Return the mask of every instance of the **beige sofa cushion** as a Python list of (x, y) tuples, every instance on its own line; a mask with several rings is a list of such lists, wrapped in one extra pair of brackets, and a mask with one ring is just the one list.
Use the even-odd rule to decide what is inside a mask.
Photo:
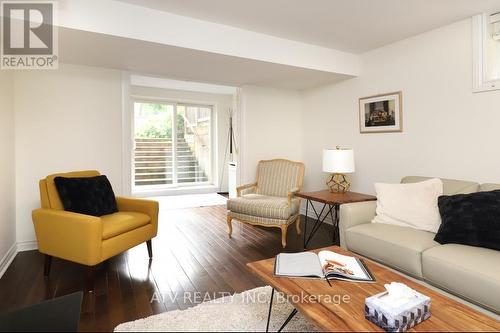
[(231, 212), (259, 217), (284, 220), (288, 220), (293, 215), (298, 214), (300, 205), (300, 200), (296, 198), (292, 199), (292, 203), (289, 207), (287, 198), (261, 195), (259, 194), (249, 194), (241, 197), (229, 199), (227, 202), (227, 209), (231, 211)]
[(500, 251), (482, 248), (456, 244), (448, 244), (431, 248), (425, 251), (422, 255), (422, 262), (424, 278), (431, 283), (448, 290), (481, 305), (500, 313), (500, 296), (499, 292), (500, 288)]
[(485, 183), (480, 185), (479, 191), (489, 191), (500, 190), (500, 184), (489, 183)]
[[(466, 181), (449, 179), (445, 179), (441, 178), (443, 185), (443, 195), (464, 194), (473, 193), (479, 191), (479, 184), (475, 182)], [(412, 183), (419, 182), (431, 179), (434, 177), (409, 176), (402, 178), (401, 183)]]
[(437, 203), (439, 198), (443, 193), (443, 182), (437, 178), (415, 183), (395, 184), (375, 183), (377, 199), (376, 215), (371, 223), (382, 223), (407, 227), (436, 233), (441, 225), (441, 218)]
[(433, 240), (435, 234), (430, 232), (418, 230), (406, 227), (384, 224), (368, 223), (358, 225), (350, 228), (345, 231), (346, 244), (349, 250), (365, 256), (402, 271), (414, 276), (422, 278), (421, 253), (425, 250), (440, 245)]

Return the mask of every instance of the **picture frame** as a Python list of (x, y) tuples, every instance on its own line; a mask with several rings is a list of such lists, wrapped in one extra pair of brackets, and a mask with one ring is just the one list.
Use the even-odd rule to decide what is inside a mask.
[(359, 99), (359, 119), (360, 133), (379, 133), (402, 132), (403, 128), (402, 95), (402, 91), (388, 93), (365, 97)]

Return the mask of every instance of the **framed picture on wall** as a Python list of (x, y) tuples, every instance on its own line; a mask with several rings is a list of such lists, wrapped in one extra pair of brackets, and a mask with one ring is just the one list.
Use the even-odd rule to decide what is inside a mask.
[(359, 111), (360, 133), (371, 133), (394, 132), (402, 132), (402, 91), (390, 93), (366, 97), (359, 99)]

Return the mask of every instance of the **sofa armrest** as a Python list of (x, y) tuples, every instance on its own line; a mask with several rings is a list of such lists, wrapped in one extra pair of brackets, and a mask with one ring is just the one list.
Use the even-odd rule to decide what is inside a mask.
[(82, 264), (92, 266), (101, 262), (102, 226), (101, 218), (93, 216), (52, 209), (37, 209), (32, 212), (32, 216), (39, 248), (39, 252)]
[(145, 214), (149, 216), (154, 229), (154, 236), (157, 236), (158, 222), (159, 208), (159, 204), (157, 201), (144, 199), (131, 198), (121, 197), (116, 197), (119, 212), (120, 211), (138, 212)]
[(340, 206), (339, 230), (340, 244), (342, 248), (347, 249), (345, 238), (345, 231), (353, 226), (366, 223), (370, 223), (375, 216), (376, 212), (376, 201), (367, 201), (363, 202), (344, 204)]
[(242, 191), (248, 190), (252, 189), (254, 192), (257, 187), (257, 182), (249, 184), (238, 186), (237, 189), (237, 197), (240, 197), (242, 195)]

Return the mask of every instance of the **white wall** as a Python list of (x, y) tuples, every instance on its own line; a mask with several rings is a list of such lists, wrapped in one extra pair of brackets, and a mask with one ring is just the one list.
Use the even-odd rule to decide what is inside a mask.
[(216, 159), (214, 185), (218, 188), (213, 191), (219, 191), (219, 187), (221, 185), (220, 191), (227, 191), (228, 186), (227, 177), (228, 177), (227, 164), (229, 161), (229, 150), (227, 150), (227, 156), (225, 150), (228, 138), (229, 124), (229, 108), (233, 107), (233, 95), (184, 91), (168, 89), (132, 86), (131, 89), (131, 95), (139, 97), (152, 98), (161, 98), (172, 101), (187, 102), (214, 105), (215, 127), (216, 136), (214, 141), (215, 157)]
[(35, 240), (30, 211), (40, 206), (39, 199), (38, 180), (52, 173), (86, 169), (97, 169), (108, 176), (116, 193), (121, 193), (122, 144), (121, 105), (121, 72), (107, 69), (67, 65), (62, 65), (58, 71), (16, 71), (14, 82), (15, 91), (16, 153), (16, 185), (17, 241), (22, 243)]
[(0, 277), (13, 252), (9, 254), (9, 250), (14, 246), (16, 240), (15, 235), (16, 231), (15, 218), (15, 184), (14, 179), (15, 171), (14, 148), (14, 120), (13, 77), (12, 72), (4, 71), (0, 71), (0, 174)]
[[(500, 91), (472, 94), (472, 61), (471, 20), (465, 20), (364, 54), (362, 58), (362, 75), (358, 78), (305, 92), (303, 101), (304, 115), (304, 153), (303, 158), (306, 162), (306, 189), (324, 188), (327, 175), (321, 171), (321, 156), (323, 148), (341, 146), (354, 148), (357, 169), (353, 177), (353, 190), (373, 193), (373, 182), (398, 182), (404, 175), (423, 175), (500, 183), (499, 125), (500, 121)], [(403, 92), (404, 133), (360, 134), (358, 122), (358, 98), (398, 90)]]
[(258, 161), (263, 159), (284, 158), (302, 161), (302, 118), (301, 97), (300, 93), (294, 91), (265, 88), (253, 86), (244, 86), (242, 90), (241, 98), (242, 110), (241, 130), (242, 140), (241, 154), (242, 162), (242, 176), (244, 183), (255, 182), (256, 169)]

